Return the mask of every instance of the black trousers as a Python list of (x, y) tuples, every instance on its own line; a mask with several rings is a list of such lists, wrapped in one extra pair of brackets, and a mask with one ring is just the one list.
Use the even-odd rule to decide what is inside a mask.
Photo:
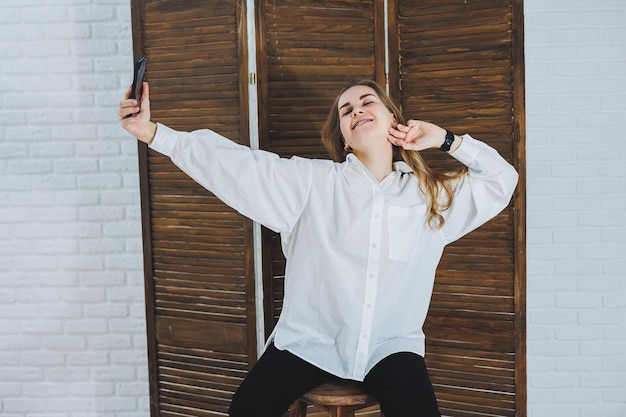
[[(301, 359), (287, 351), (280, 351), (272, 343), (264, 353), (245, 379), (233, 397), (229, 413), (230, 417), (280, 417), (288, 408), (292, 402), (311, 389), (333, 378), (330, 374)], [(379, 362), (366, 376), (362, 384), (364, 390), (374, 396), (379, 402), (385, 417), (441, 417), (434, 392), (423, 358), (417, 354), (406, 352), (401, 352), (390, 355)]]

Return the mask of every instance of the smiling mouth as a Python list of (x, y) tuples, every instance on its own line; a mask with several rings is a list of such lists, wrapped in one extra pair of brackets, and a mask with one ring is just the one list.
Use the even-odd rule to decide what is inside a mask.
[(353, 130), (357, 127), (365, 123), (370, 122), (373, 120), (371, 119), (362, 119), (360, 120), (354, 124), (352, 128)]

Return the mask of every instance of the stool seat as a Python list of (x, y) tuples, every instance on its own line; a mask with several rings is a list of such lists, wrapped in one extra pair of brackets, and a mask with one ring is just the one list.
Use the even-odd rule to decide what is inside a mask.
[(377, 404), (376, 400), (373, 396), (366, 393), (356, 381), (337, 380), (331, 382), (325, 383), (311, 390), (303, 395), (290, 406), (289, 417), (305, 417), (307, 413), (307, 406), (312, 405), (328, 412), (331, 417), (353, 417), (356, 411)]

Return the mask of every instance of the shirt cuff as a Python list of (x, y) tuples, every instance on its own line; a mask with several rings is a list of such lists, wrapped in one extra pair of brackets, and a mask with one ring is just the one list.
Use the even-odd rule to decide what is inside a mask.
[(154, 150), (162, 154), (170, 156), (173, 151), (175, 144), (176, 144), (177, 132), (167, 126), (157, 122), (157, 130), (154, 138), (152, 142), (149, 147)]
[(483, 143), (473, 138), (468, 134), (462, 136), (463, 140), (461, 144), (455, 151), (450, 154), (452, 156), (460, 162), (469, 167), (471, 167), (476, 160), (478, 155), (480, 152)]

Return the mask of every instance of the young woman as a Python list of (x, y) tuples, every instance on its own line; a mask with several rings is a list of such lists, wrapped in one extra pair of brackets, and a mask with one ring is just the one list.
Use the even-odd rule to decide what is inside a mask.
[[(415, 120), (404, 121), (398, 110), (378, 84), (367, 80), (347, 84), (336, 97), (322, 132), (322, 140), (334, 161), (279, 157), (272, 153), (241, 146), (209, 130), (178, 132), (150, 120), (149, 89), (145, 83), (140, 112), (136, 100), (123, 99), (119, 110), (122, 126), (131, 134), (172, 159), (177, 166), (237, 211), (279, 233), (286, 260), (284, 308), (262, 356), (234, 395), (230, 410), (231, 417), (279, 417), (298, 396), (332, 377), (362, 381), (364, 389), (376, 397), (386, 417), (441, 416), (423, 359), (425, 346), (423, 328), (433, 288), (435, 271), (445, 246), (491, 219), (508, 205), (517, 182), (517, 172), (494, 149), (466, 134), (461, 137), (433, 124)], [(457, 173), (439, 173), (428, 168), (418, 151), (438, 147), (462, 163), (467, 168)]]

